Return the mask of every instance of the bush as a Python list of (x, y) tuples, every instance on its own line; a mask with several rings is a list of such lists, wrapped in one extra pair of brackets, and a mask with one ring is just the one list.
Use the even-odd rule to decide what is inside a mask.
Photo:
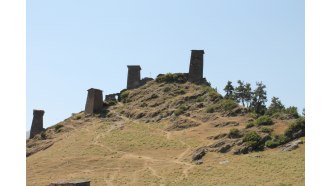
[(171, 73), (164, 74), (162, 74), (158, 76), (157, 75), (156, 82), (160, 83), (164, 82), (165, 83), (183, 83), (187, 82), (187, 77), (182, 73), (174, 73), (176, 74)]
[(152, 94), (150, 98), (151, 99), (155, 99), (159, 97), (157, 94)]
[(270, 133), (274, 130), (273, 129), (269, 127), (264, 126), (262, 127), (261, 128), (261, 132), (266, 133)]
[[(305, 119), (306, 118), (302, 117), (300, 118), (299, 118), (294, 122), (290, 124), (288, 128), (285, 132), (285, 135), (289, 138), (291, 139), (304, 136), (305, 134)], [(301, 136), (296, 136), (295, 134), (299, 132), (300, 130), (301, 132)]]
[(247, 123), (245, 128), (251, 128), (255, 125), (254, 124), (253, 122), (249, 122)]
[(297, 107), (295, 107), (291, 106), (287, 108), (284, 110), (284, 114), (285, 113), (294, 118), (298, 118), (299, 116), (297, 109)]
[(209, 113), (213, 113), (215, 110), (215, 106), (211, 105), (212, 106), (208, 106), (206, 109), (206, 112)]
[(196, 101), (197, 102), (203, 102), (204, 101), (204, 97), (201, 96), (197, 98)]
[(222, 100), (221, 100), (219, 104), (220, 108), (221, 109), (225, 111), (230, 111), (238, 106), (236, 102), (234, 100), (228, 99), (224, 99)]
[(182, 114), (187, 110), (190, 109), (186, 106), (182, 105), (181, 106), (177, 108), (178, 109), (174, 111), (174, 113), (177, 117), (178, 116)]
[(273, 123), (272, 119), (268, 116), (264, 115), (265, 116), (261, 116), (255, 120), (255, 125), (259, 126), (262, 125), (272, 125)]
[(186, 93), (185, 90), (181, 89), (179, 89), (174, 92), (177, 94), (182, 95)]
[(203, 86), (203, 90), (207, 92), (209, 96), (211, 101), (215, 101), (223, 98), (215, 89), (209, 86), (205, 85)]
[(232, 128), (231, 130), (230, 128), (230, 131), (228, 135), (229, 138), (238, 138), (242, 135), (240, 135), (240, 131), (236, 128)]
[(123, 91), (120, 95), (121, 99), (125, 102), (125, 101), (128, 97), (130, 93), (129, 91)]
[(42, 131), (40, 134), (41, 139), (44, 140), (47, 138), (45, 131)]
[(273, 136), (271, 140), (266, 141), (265, 146), (270, 148), (274, 148), (280, 145), (284, 144), (288, 142), (288, 138), (285, 135), (281, 134), (282, 135), (277, 135)]
[(259, 143), (261, 138), (255, 131), (249, 131), (251, 132), (247, 132), (244, 136), (243, 141), (244, 142), (249, 146), (255, 149), (260, 147), (258, 146), (260, 145)]
[(172, 89), (169, 87), (165, 87), (163, 91), (166, 92), (168, 92)]
[(55, 132), (60, 132), (60, 129), (64, 126), (62, 124), (58, 124), (56, 125), (55, 126)]

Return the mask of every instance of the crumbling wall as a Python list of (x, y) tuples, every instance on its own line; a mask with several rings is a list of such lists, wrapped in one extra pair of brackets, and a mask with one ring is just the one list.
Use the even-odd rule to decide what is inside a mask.
[(189, 76), (188, 81), (192, 82), (193, 83), (201, 83), (203, 80), (203, 60), (204, 50), (192, 50), (191, 53), (190, 65), (189, 72)]
[(88, 90), (88, 94), (86, 103), (85, 108), (85, 112), (86, 114), (90, 114), (94, 113), (99, 112), (102, 110), (103, 106), (103, 97), (102, 90), (92, 88)]
[(40, 133), (44, 130), (43, 125), (43, 116), (45, 112), (43, 111), (45, 110), (33, 110), (33, 117), (30, 133), (30, 139), (34, 137), (35, 135)]

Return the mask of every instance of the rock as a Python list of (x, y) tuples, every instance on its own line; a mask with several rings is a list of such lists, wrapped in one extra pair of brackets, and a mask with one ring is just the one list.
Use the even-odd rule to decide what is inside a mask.
[(192, 156), (192, 160), (195, 161), (202, 159), (203, 155), (204, 157), (207, 152), (207, 149), (204, 147), (200, 147), (202, 148), (197, 149)]
[(208, 147), (212, 148), (215, 148), (223, 146), (225, 143), (225, 141), (223, 140), (219, 140), (221, 141), (216, 142)]
[(260, 143), (263, 144), (267, 141), (271, 139), (271, 136), (269, 134), (265, 134), (267, 135), (262, 136), (260, 140)]
[(229, 149), (233, 146), (228, 144), (226, 145), (225, 146), (220, 148), (219, 151), (219, 152), (224, 153), (228, 152), (229, 150)]
[(233, 152), (233, 154), (237, 155), (242, 154), (247, 154), (251, 152), (252, 152), (253, 148), (252, 147), (244, 146), (245, 147), (235, 149)]
[(303, 136), (304, 134), (302, 130), (301, 130), (297, 131), (297, 132), (292, 134), (292, 138), (295, 139)]
[(194, 162), (197, 166), (198, 165), (203, 164), (203, 160), (201, 159)]
[(298, 144), (302, 144), (303, 142), (299, 139), (294, 141), (293, 141), (282, 146), (282, 151), (290, 151), (294, 150), (298, 148)]

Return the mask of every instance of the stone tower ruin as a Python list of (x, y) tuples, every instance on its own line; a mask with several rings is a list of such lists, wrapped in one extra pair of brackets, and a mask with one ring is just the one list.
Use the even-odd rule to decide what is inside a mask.
[(33, 110), (33, 119), (31, 128), (30, 133), (30, 139), (34, 137), (35, 135), (40, 133), (44, 130), (43, 125), (43, 116), (45, 112), (43, 111), (45, 110)]
[(204, 50), (191, 50), (191, 55), (190, 64), (188, 80), (193, 83), (200, 83), (203, 79), (203, 60)]
[(128, 72), (127, 85), (127, 89), (132, 89), (136, 88), (140, 86), (141, 75), (140, 74), (141, 69), (140, 65), (130, 65), (126, 66), (128, 67)]
[(102, 110), (103, 106), (103, 97), (102, 90), (91, 88), (87, 90), (88, 92), (87, 100), (86, 103), (85, 108), (85, 112), (86, 114), (90, 114), (94, 113), (99, 112)]

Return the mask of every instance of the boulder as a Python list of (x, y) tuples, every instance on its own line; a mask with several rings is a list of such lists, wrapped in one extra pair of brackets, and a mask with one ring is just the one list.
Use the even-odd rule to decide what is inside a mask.
[(207, 152), (207, 149), (204, 147), (200, 147), (202, 148), (197, 149), (192, 156), (192, 160), (195, 161), (201, 160), (203, 156), (205, 156)]

